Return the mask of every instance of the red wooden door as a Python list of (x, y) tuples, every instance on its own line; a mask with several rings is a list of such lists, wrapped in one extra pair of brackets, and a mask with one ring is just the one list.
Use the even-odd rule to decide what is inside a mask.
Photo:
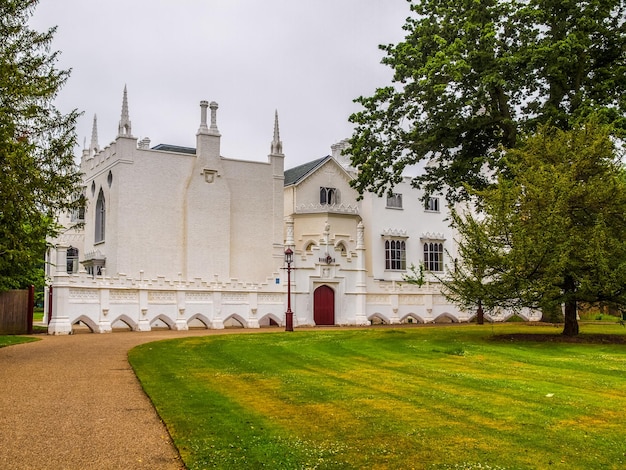
[(335, 314), (334, 307), (335, 303), (334, 298), (335, 297), (333, 289), (327, 286), (321, 286), (314, 290), (314, 321), (316, 325), (335, 325)]

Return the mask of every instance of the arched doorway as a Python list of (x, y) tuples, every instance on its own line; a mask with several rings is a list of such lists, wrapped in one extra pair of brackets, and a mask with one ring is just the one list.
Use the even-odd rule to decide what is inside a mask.
[(316, 325), (335, 325), (335, 294), (332, 288), (325, 285), (323, 285), (314, 290), (314, 321)]

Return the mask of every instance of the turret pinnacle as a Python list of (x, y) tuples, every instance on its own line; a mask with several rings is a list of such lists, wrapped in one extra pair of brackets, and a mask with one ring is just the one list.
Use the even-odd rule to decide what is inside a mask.
[(89, 150), (89, 155), (92, 156), (97, 153), (99, 152), (98, 136), (97, 127), (97, 116), (98, 115), (94, 114), (91, 138)]
[(276, 109), (275, 113), (274, 134), (272, 143), (271, 144), (271, 155), (282, 155), (282, 143), (280, 140), (279, 128), (278, 113)]
[(125, 84), (123, 95), (123, 99), (121, 117), (119, 124), (118, 131), (118, 137), (131, 137), (131, 122), (129, 118), (128, 104), (127, 93), (127, 88)]

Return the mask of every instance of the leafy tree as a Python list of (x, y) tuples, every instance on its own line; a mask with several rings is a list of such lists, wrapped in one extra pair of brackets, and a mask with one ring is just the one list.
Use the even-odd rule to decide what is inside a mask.
[(626, 183), (620, 161), (607, 127), (592, 120), (585, 125), (564, 131), (551, 126), (541, 126), (537, 133), (526, 138), (520, 148), (508, 150), (504, 158), (507, 170), (496, 175), (498, 183), (478, 192), (482, 211), (452, 211), (453, 224), (459, 233), (459, 252), (461, 256), (455, 269), (450, 271), (450, 279), (442, 279), (449, 298), (467, 307), (475, 305), (479, 299), (486, 309), (509, 308), (553, 308), (564, 304), (565, 326), (562, 334), (570, 336), (578, 335), (577, 302), (604, 302), (615, 307), (626, 308)]
[(543, 122), (566, 130), (593, 111), (620, 132), (626, 130), (626, 41), (625, 2), (621, 0), (591, 0), (584, 2), (556, 0), (423, 0), (410, 2), (413, 16), (406, 19), (406, 39), (396, 45), (380, 46), (387, 54), (382, 62), (395, 70), (392, 85), (376, 90), (374, 96), (357, 98), (363, 109), (349, 117), (356, 126), (348, 151), (360, 172), (353, 185), (361, 194), (368, 190), (382, 195), (399, 182), (406, 167), (430, 160), (425, 172), (413, 180), (414, 185), (431, 191), (447, 189), (450, 201), (467, 197), (467, 187), (479, 189), (488, 186), (488, 170), (497, 171), (503, 163), (501, 149), (515, 148), (521, 134), (532, 132)]
[(28, 22), (38, 1), (0, 0), (0, 290), (23, 287), (42, 280), (42, 269), (47, 237), (55, 236), (59, 228), (55, 221), (55, 214), (65, 210), (74, 210), (84, 203), (81, 197), (76, 197), (82, 178), (74, 161), (73, 150), (75, 143), (75, 124), (78, 114), (76, 110), (64, 114), (58, 111), (52, 103), (69, 76), (69, 71), (54, 68), (59, 52), (51, 52), (50, 47), (55, 27), (41, 34), (29, 28)]

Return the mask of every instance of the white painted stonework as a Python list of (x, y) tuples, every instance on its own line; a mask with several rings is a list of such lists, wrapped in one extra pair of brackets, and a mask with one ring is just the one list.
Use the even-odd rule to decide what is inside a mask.
[[(447, 223), (445, 202), (441, 196), (436, 207), (425, 208), (420, 195), (406, 180), (393, 190), (402, 196), (389, 201), (367, 193), (361, 201), (349, 183), (356, 173), (341, 151), (346, 142), (334, 145), (332, 155), (286, 171), (276, 114), (270, 152), (265, 162), (230, 159), (221, 156), (216, 103), (201, 102), (195, 149), (162, 144), (150, 148), (150, 140), (133, 138), (125, 89), (117, 139), (104, 149), (99, 149), (95, 117), (91, 143), (83, 152), (81, 165), (88, 204), (82, 229), (69, 229), (56, 240), (48, 255), (52, 294), (46, 305), (50, 334), (69, 334), (78, 323), (88, 326), (93, 332), (109, 332), (121, 325), (136, 331), (148, 331), (158, 325), (181, 331), (190, 327), (222, 328), (230, 326), (253, 328), (269, 325), (284, 325), (287, 300), (287, 279), (283, 251), (288, 247), (295, 251), (291, 274), (292, 307), (295, 326), (323, 324), (348, 325), (467, 321), (475, 315), (448, 304), (434, 275), (426, 274), (426, 283), (420, 287), (402, 281), (410, 266), (425, 263), (424, 243), (439, 243), (446, 249), (440, 266), (449, 265), (456, 254), (453, 234)], [(402, 243), (402, 260), (390, 260), (386, 242)], [(73, 218), (65, 215), (61, 222), (69, 228)], [(506, 319), (506, 312), (494, 319)]]
[(283, 315), (284, 293), (281, 285), (273, 286), (274, 278), (263, 284), (246, 284), (237, 282), (177, 281), (168, 281), (161, 277), (153, 280), (131, 279), (124, 276), (116, 277), (94, 277), (84, 273), (76, 275), (58, 275), (55, 279), (52, 308), (53, 313), (49, 326), (49, 334), (68, 334), (72, 332), (72, 325), (81, 322), (95, 332), (102, 333), (111, 332), (114, 327), (123, 324), (135, 331), (150, 331), (157, 322), (175, 330), (186, 330), (192, 325), (197, 324), (207, 328), (222, 329), (229, 321), (248, 328), (257, 328), (263, 325), (281, 324)]

